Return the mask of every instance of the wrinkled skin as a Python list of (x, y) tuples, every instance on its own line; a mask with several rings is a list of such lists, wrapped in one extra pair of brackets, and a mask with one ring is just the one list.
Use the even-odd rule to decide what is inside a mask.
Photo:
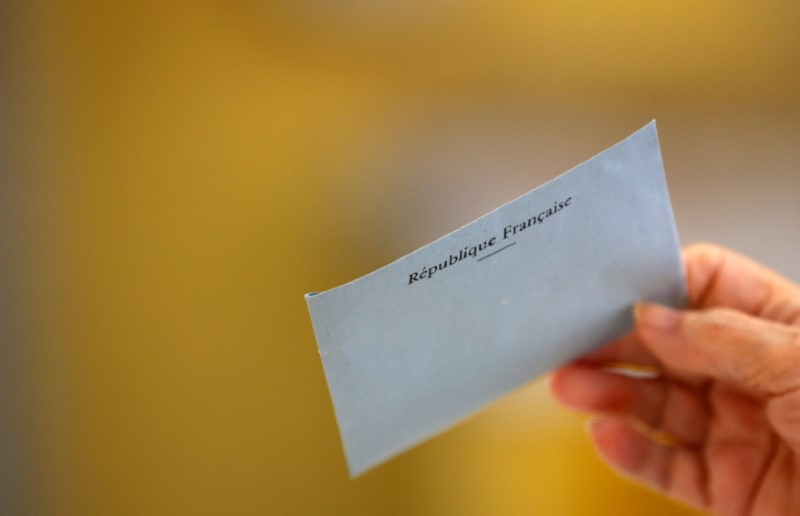
[[(800, 287), (771, 271), (726, 249), (709, 245), (695, 245), (684, 251), (690, 303), (689, 310), (673, 310), (643, 302), (635, 308), (636, 327), (632, 333), (555, 372), (550, 383), (554, 396), (568, 407), (597, 416), (588, 428), (601, 457), (621, 474), (695, 508), (721, 515), (800, 515)], [(652, 371), (651, 378), (636, 378), (610, 371), (609, 367), (624, 368), (632, 364)]]

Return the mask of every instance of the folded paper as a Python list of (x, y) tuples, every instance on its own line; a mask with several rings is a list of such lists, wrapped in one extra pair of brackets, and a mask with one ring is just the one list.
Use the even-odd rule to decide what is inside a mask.
[(641, 299), (680, 307), (686, 300), (679, 241), (666, 184), (655, 124), (651, 122), (628, 138), (555, 179), (422, 248), (374, 272), (332, 290), (306, 296), (351, 475), (358, 474), (455, 424), (500, 396), (630, 330), (632, 304)]

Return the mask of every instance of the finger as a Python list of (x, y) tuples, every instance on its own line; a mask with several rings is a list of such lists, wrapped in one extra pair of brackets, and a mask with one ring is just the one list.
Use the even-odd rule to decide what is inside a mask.
[(788, 447), (778, 446), (764, 474), (759, 490), (752, 503), (752, 507), (748, 514), (767, 515), (791, 515), (800, 514), (800, 491), (796, 486), (796, 456)]
[(556, 371), (551, 380), (551, 389), (555, 397), (564, 404), (575, 410), (634, 420), (655, 432), (667, 434), (671, 439), (690, 446), (699, 446), (704, 441), (709, 420), (709, 416), (704, 400), (698, 392), (683, 385), (665, 380), (642, 380), (626, 377), (585, 364), (573, 364)]
[(698, 308), (727, 307), (775, 321), (793, 324), (800, 322), (800, 287), (769, 269), (745, 257), (724, 248), (707, 244), (696, 244), (686, 248), (683, 254), (687, 277), (689, 299), (692, 307)]
[(679, 311), (658, 305), (638, 304), (636, 310), (636, 329), (644, 344), (669, 368), (699, 377), (731, 382), (754, 394), (779, 394), (800, 388), (800, 328), (764, 320), (733, 310), (720, 308), (698, 311)]
[(800, 391), (795, 390), (770, 399), (767, 404), (766, 411), (767, 417), (775, 430), (788, 444), (796, 453), (800, 454)]
[(688, 449), (666, 446), (654, 442), (638, 432), (625, 422), (617, 419), (605, 418), (593, 422), (590, 426), (589, 431), (601, 456), (606, 462), (623, 475), (653, 488), (689, 505), (702, 509), (708, 506), (708, 498), (706, 494), (706, 477), (702, 459), (699, 454)]
[(658, 359), (642, 342), (637, 332), (633, 331), (606, 345), (591, 352), (580, 359), (577, 363), (587, 363), (601, 365), (607, 369), (634, 377), (643, 378), (656, 378), (663, 375), (691, 386), (702, 386), (703, 381), (662, 365)]
[(595, 350), (586, 355), (582, 358), (582, 361), (610, 364), (626, 364), (637, 365), (645, 367), (658, 367), (658, 362), (649, 349), (642, 344), (638, 335), (635, 332), (631, 332)]
[(705, 456), (709, 477), (710, 502), (712, 511), (716, 514), (786, 514), (778, 512), (755, 512), (749, 509), (757, 492), (763, 488), (763, 480), (774, 453), (776, 439), (765, 414), (764, 400), (751, 397), (725, 384), (717, 382), (708, 393), (714, 410), (714, 431), (710, 434), (705, 447)]

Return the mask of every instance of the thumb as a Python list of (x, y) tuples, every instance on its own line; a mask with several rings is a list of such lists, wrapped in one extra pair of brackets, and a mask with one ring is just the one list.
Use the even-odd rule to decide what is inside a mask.
[(730, 382), (754, 394), (765, 395), (781, 394), (800, 387), (800, 328), (761, 319), (727, 308), (679, 311), (659, 305), (640, 303), (635, 308), (636, 330), (646, 347), (665, 365), (677, 372), (708, 379)]

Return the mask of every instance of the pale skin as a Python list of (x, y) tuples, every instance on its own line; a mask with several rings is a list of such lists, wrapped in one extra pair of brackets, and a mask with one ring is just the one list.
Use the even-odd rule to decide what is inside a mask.
[[(556, 371), (550, 384), (555, 397), (570, 408), (595, 415), (588, 429), (601, 458), (625, 476), (695, 508), (721, 515), (800, 515), (800, 287), (767, 268), (729, 250), (711, 245), (692, 245), (683, 252), (689, 295), (689, 309), (675, 310), (641, 302), (635, 309), (635, 331)], [(638, 379), (609, 371), (609, 367), (633, 364), (654, 371), (656, 378)]]

